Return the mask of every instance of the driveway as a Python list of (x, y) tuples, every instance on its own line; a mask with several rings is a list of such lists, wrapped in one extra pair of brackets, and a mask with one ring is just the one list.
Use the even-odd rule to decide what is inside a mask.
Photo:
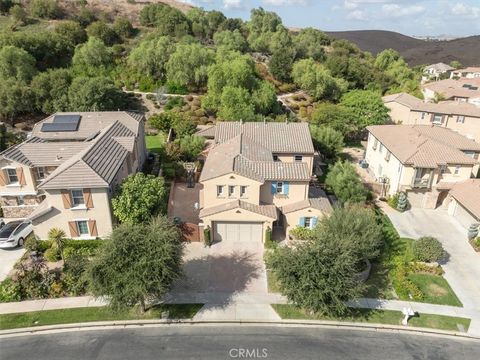
[(215, 244), (210, 248), (206, 248), (200, 243), (187, 243), (184, 259), (185, 263), (184, 268), (185, 278), (177, 282), (166, 300), (173, 299), (177, 301), (205, 303), (204, 307), (196, 314), (194, 320), (279, 320), (279, 317), (266, 300), (269, 296), (268, 292), (266, 270), (263, 258), (264, 249), (262, 243), (249, 241), (229, 242), (224, 241)]
[(26, 249), (22, 248), (11, 249), (0, 249), (0, 281), (4, 280), (13, 268), (14, 264), (19, 260)]
[(445, 250), (449, 253), (449, 257), (446, 263), (442, 265), (445, 272), (445, 277), (465, 307), (477, 311), (480, 315), (480, 253), (476, 253), (467, 241), (467, 231), (453, 218), (444, 210), (440, 209), (433, 210), (425, 209), (413, 209), (404, 213), (400, 213), (392, 209), (384, 209), (401, 236), (416, 239), (422, 236), (431, 236), (435, 237), (442, 242)]

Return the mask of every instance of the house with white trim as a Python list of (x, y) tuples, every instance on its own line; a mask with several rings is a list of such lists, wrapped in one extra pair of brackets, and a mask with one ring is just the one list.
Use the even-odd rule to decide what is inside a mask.
[(108, 236), (113, 227), (114, 220), (110, 201), (116, 188), (125, 177), (140, 170), (146, 158), (146, 151), (144, 135), (144, 116), (137, 113), (120, 112), (111, 112), (56, 113), (37, 123), (34, 127), (31, 135), (27, 140), (0, 153), (0, 202), (5, 219), (27, 219), (32, 222), (36, 236), (42, 239), (46, 239), (51, 228), (55, 227), (63, 229), (69, 237), (84, 239)]

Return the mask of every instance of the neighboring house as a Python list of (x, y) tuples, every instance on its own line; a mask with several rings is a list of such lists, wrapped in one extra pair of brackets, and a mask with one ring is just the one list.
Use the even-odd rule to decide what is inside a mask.
[(390, 118), (394, 123), (408, 125), (428, 125), (433, 124), (451, 129), (463, 135), (480, 143), (480, 108), (469, 103), (454, 101), (446, 101), (438, 103), (427, 103), (411, 95), (404, 93), (395, 94), (382, 97), (385, 104), (389, 109)]
[(0, 154), (0, 200), (4, 216), (11, 219), (26, 218), (32, 221), (35, 234), (42, 239), (46, 239), (49, 230), (54, 227), (61, 228), (72, 238), (88, 238), (105, 237), (111, 232), (113, 220), (110, 200), (115, 189), (127, 175), (137, 172), (143, 165), (146, 155), (144, 136), (144, 115), (126, 112), (85, 112), (83, 113), (57, 113), (37, 123), (32, 132), (31, 137), (21, 144), (11, 147)]
[(379, 125), (366, 127), (369, 133), (368, 143), (365, 156), (369, 171), (380, 183), (387, 183), (387, 195), (393, 195), (400, 191), (406, 191), (412, 207), (435, 208), (442, 204), (451, 188), (457, 183), (474, 177), (478, 172), (479, 164), (480, 144), (473, 141), (451, 130), (439, 126), (405, 125)]
[(457, 183), (453, 186), (447, 199), (449, 201), (448, 206), (448, 210), (449, 214), (455, 217), (464, 227), (468, 228), (471, 224), (480, 223), (480, 179), (471, 179)]
[(451, 71), (456, 70), (452, 67), (444, 63), (436, 63), (438, 64), (433, 64), (424, 68), (424, 74), (422, 78), (422, 81), (434, 80), (438, 80), (442, 77), (449, 78), (450, 76)]
[(432, 82), (422, 85), (422, 90), (425, 100), (430, 101), (449, 100), (467, 102), (475, 105), (480, 106), (480, 78), (470, 79), (462, 78), (457, 80), (453, 79), (449, 79)]
[(214, 240), (231, 242), (252, 241), (264, 241), (266, 228), (286, 234), (297, 226), (313, 228), (320, 218), (331, 212), (332, 208), (328, 199), (322, 190), (310, 187), (314, 158), (314, 149), (307, 123), (244, 122), (218, 122), (214, 130), (214, 147), (210, 150), (200, 177), (200, 182), (203, 186), (200, 195), (200, 218), (204, 227), (210, 227)]
[(455, 70), (451, 72), (451, 78), (464, 78), (471, 79), (480, 78), (480, 67), (467, 67), (467, 68)]

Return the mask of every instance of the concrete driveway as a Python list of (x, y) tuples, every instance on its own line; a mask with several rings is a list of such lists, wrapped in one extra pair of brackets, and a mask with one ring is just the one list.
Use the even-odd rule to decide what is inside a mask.
[(25, 250), (22, 246), (21, 248), (9, 249), (0, 249), (0, 281), (3, 281), (8, 275), (13, 268), (14, 264), (20, 259), (23, 254)]
[(480, 315), (480, 253), (476, 253), (467, 241), (467, 231), (453, 218), (444, 210), (440, 209), (433, 210), (425, 209), (413, 209), (404, 213), (400, 213), (392, 209), (386, 208), (384, 209), (401, 236), (416, 239), (422, 236), (431, 236), (435, 237), (442, 242), (445, 250), (449, 253), (449, 257), (445, 264), (442, 264), (445, 273), (445, 277), (463, 304), (465, 308), (476, 310)]
[(264, 248), (261, 242), (241, 241), (236, 243), (222, 242), (214, 244), (211, 248), (206, 248), (200, 243), (193, 243), (187, 244), (184, 259), (185, 278), (177, 282), (167, 299), (174, 299), (189, 302), (198, 302), (206, 304), (193, 319), (198, 320), (279, 320), (280, 318), (265, 299), (269, 296), (268, 292), (266, 270), (263, 258)]

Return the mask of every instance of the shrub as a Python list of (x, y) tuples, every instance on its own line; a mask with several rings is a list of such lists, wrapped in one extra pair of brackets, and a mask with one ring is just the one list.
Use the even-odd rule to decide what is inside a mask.
[(0, 302), (9, 302), (20, 301), (21, 299), (21, 295), (20, 288), (16, 282), (15, 282), (10, 278), (8, 278), (1, 282), (0, 283)]
[(74, 296), (79, 296), (85, 294), (88, 283), (85, 275), (84, 275), (87, 264), (87, 259), (83, 256), (73, 254), (66, 259), (62, 279), (65, 290), (69, 295)]
[(21, 299), (34, 299), (45, 298), (49, 296), (51, 286), (57, 279), (55, 273), (50, 273), (43, 260), (26, 264), (20, 263), (15, 266), (16, 273), (14, 281), (15, 281), (19, 289), (19, 293), (21, 294)]
[(211, 229), (208, 225), (204, 230), (204, 243), (206, 247), (211, 247), (211, 246), (213, 243), (213, 239), (211, 235)]
[(394, 209), (397, 209), (398, 205), (399, 195), (401, 193), (397, 193), (393, 195), (392, 195), (387, 198), (387, 202), (390, 207)]
[(166, 88), (168, 93), (171, 94), (187, 94), (188, 92), (188, 90), (186, 86), (169, 81), (166, 83)]
[(409, 202), (408, 204), (407, 194), (404, 192), (400, 192), (398, 198), (397, 205), (396, 209), (402, 212), (406, 210), (408, 208)]
[(45, 259), (49, 262), (55, 262), (59, 260), (60, 260), (60, 254), (57, 248), (55, 247), (51, 247), (45, 251), (44, 254)]
[(50, 249), (52, 245), (52, 241), (48, 240), (39, 240), (37, 246), (38, 244), (38, 250), (36, 251), (39, 251), (43, 253), (49, 249)]
[(428, 262), (437, 262), (441, 260), (445, 257), (446, 253), (441, 244), (436, 238), (430, 237), (422, 237), (415, 242), (413, 246), (413, 251), (415, 259), (419, 261)]
[(180, 108), (184, 106), (185, 104), (185, 102), (183, 98), (178, 96), (172, 96), (171, 98), (170, 96), (164, 107), (165, 110), (170, 110), (176, 107)]
[(39, 242), (35, 237), (36, 236), (31, 235), (30, 237), (29, 235), (25, 241), (24, 246), (29, 252), (37, 251), (40, 251), (40, 247)]
[(422, 300), (424, 295), (420, 289), (411, 281), (408, 278), (409, 270), (408, 264), (402, 259), (398, 259), (394, 262), (396, 263), (393, 271), (392, 272), (392, 283), (396, 293), (401, 298), (407, 299), (411, 296), (413, 300)]
[(270, 227), (267, 227), (266, 231), (265, 229), (265, 247), (269, 249), (274, 249), (276, 245), (276, 243), (272, 238), (272, 230)]
[(476, 223), (474, 223), (469, 226), (467, 235), (469, 240), (471, 240), (477, 237), (479, 233), (480, 228), (480, 225)]
[(311, 229), (303, 227), (297, 226), (297, 227), (291, 230), (290, 229), (289, 235), (295, 239), (298, 240), (309, 240), (313, 238), (314, 233)]

